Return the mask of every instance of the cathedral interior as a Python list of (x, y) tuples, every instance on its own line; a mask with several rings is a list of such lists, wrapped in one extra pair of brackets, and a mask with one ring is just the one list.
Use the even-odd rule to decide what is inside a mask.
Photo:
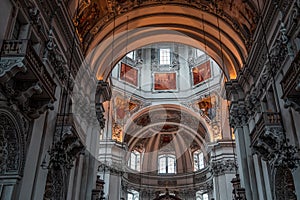
[(300, 0), (1, 0), (0, 5), (0, 185), (0, 200), (209, 200), (300, 200), (300, 4)]

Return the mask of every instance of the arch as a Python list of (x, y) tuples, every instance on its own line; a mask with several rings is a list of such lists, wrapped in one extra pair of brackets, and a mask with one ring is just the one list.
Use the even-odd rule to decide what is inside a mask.
[(17, 179), (19, 179), (23, 172), (25, 161), (25, 140), (27, 134), (24, 129), (21, 125), (27, 123), (21, 120), (21, 119), (13, 110), (4, 108), (0, 108), (0, 152), (1, 156), (0, 165), (0, 175), (6, 176), (7, 175), (11, 176), (12, 174)]
[(274, 185), (275, 199), (278, 200), (296, 200), (297, 198), (295, 192), (295, 188), (294, 183), (293, 176), (290, 169), (283, 167), (278, 167), (275, 171)]
[[(93, 73), (95, 73), (98, 79), (107, 79), (113, 67), (126, 53), (146, 45), (161, 42), (170, 42), (179, 41), (184, 44), (192, 46), (206, 51), (221, 67), (228, 80), (236, 78), (237, 73), (243, 66), (248, 56), (246, 45), (240, 35), (234, 30), (230, 24), (224, 20), (220, 19), (217, 15), (203, 11), (190, 7), (184, 7), (172, 4), (166, 5), (158, 5), (152, 6), (150, 10), (148, 7), (143, 7), (129, 11), (125, 14), (118, 16), (113, 20), (108, 21), (98, 34), (94, 37), (87, 51), (87, 60)], [(218, 20), (222, 28), (218, 29)]]
[[(124, 132), (127, 133), (134, 132), (138, 134), (142, 132), (143, 130), (148, 129), (154, 126), (161, 125), (165, 123), (173, 125), (177, 125), (180, 127), (182, 127), (198, 136), (199, 141), (204, 142), (211, 142), (213, 138), (213, 133), (210, 127), (206, 121), (200, 116), (197, 113), (193, 112), (188, 108), (181, 105), (173, 104), (162, 104), (158, 105), (154, 105), (146, 107), (142, 109), (129, 118), (124, 128)], [(156, 112), (161, 112), (166, 115), (169, 115), (168, 111), (173, 111), (177, 113), (177, 117), (185, 117), (185, 115), (193, 117), (195, 123), (199, 124), (200, 129), (192, 129), (190, 124), (186, 124), (180, 119), (169, 120), (165, 121), (145, 121), (141, 122), (142, 128), (139, 124), (140, 122), (138, 120), (143, 117), (147, 120), (149, 120), (149, 115), (154, 116)], [(206, 135), (200, 135), (204, 133)], [(140, 127), (135, 126), (137, 125)], [(163, 118), (166, 119), (168, 118)]]

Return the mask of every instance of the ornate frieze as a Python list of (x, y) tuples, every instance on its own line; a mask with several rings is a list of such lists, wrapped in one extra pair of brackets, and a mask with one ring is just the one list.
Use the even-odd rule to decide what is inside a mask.
[(279, 148), (277, 152), (275, 152), (275, 157), (273, 163), (275, 168), (276, 167), (282, 167), (287, 168), (291, 170), (295, 170), (300, 164), (300, 160), (299, 153), (300, 149), (292, 145), (288, 144), (288, 140), (285, 139), (281, 146)]
[(249, 119), (249, 116), (247, 107), (244, 101), (239, 101), (241, 102), (233, 102), (230, 107), (230, 111), (229, 122), (232, 128), (240, 127), (246, 125)]
[(235, 173), (237, 170), (237, 163), (233, 160), (229, 159), (231, 160), (225, 160), (211, 161), (211, 169), (212, 173), (214, 176), (218, 176), (229, 173)]
[(119, 175), (121, 176), (124, 172), (125, 168), (124, 170), (124, 165), (122, 163), (118, 163), (110, 161), (111, 162), (107, 161), (103, 161), (102, 163), (101, 161), (98, 167), (98, 171), (101, 172), (109, 172), (113, 174)]
[(257, 112), (260, 111), (261, 104), (257, 94), (257, 89), (253, 89), (255, 90), (252, 90), (250, 94), (246, 96), (245, 101), (247, 111), (248, 109), (248, 113), (251, 117), (252, 116)]

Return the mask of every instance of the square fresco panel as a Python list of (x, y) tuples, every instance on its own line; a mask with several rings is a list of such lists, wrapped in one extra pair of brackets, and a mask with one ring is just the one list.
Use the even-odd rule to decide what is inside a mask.
[(212, 97), (207, 97), (200, 100), (197, 104), (198, 104), (198, 108), (207, 116), (211, 119), (214, 119), (216, 116), (216, 97), (214, 96), (210, 96)]
[(164, 90), (175, 90), (177, 89), (176, 78), (176, 74), (175, 72), (173, 73), (154, 73), (154, 90), (159, 90), (157, 91)]
[(211, 74), (210, 61), (206, 61), (208, 62), (203, 63), (198, 66), (192, 68), (193, 78), (193, 84), (194, 86), (210, 78), (211, 76)]
[(121, 63), (120, 74), (120, 79), (124, 81), (137, 87), (138, 85), (138, 70), (124, 63)]

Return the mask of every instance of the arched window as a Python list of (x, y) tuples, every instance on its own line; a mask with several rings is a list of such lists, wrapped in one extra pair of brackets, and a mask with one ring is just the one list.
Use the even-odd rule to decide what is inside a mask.
[(132, 190), (128, 192), (127, 196), (127, 200), (139, 200), (139, 192), (135, 191), (136, 190)]
[(138, 171), (140, 171), (141, 161), (141, 153), (135, 150), (131, 152), (130, 157), (128, 161), (128, 166), (132, 169)]
[(197, 171), (203, 169), (205, 167), (204, 156), (203, 152), (200, 150), (198, 150), (193, 153), (194, 161), (194, 171)]
[(176, 157), (173, 155), (167, 154), (163, 154), (165, 155), (160, 155), (158, 158), (158, 169), (159, 167), (158, 173), (163, 174), (172, 174), (176, 173)]
[(197, 191), (196, 194), (196, 200), (208, 200), (209, 199), (208, 194), (208, 193), (201, 191)]

